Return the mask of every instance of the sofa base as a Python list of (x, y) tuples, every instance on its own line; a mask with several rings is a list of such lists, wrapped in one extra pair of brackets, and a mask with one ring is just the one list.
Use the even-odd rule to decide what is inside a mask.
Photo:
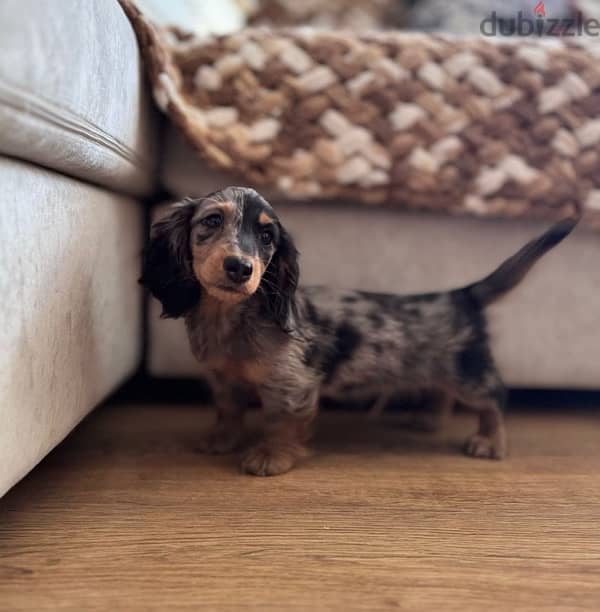
[(0, 280), (0, 428), (2, 440), (0, 447), (0, 496), (4, 493), (65, 437), (82, 418), (138, 366), (141, 346), (141, 296), (137, 284), (142, 236), (142, 209), (136, 202), (49, 171), (0, 156), (0, 182), (4, 196), (0, 206), (0, 254), (2, 261)]

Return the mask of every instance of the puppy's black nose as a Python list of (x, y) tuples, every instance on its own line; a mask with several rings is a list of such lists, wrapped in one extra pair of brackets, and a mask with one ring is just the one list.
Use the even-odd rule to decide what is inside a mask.
[(250, 278), (253, 269), (251, 262), (242, 258), (234, 256), (229, 256), (224, 259), (223, 266), (229, 278), (236, 283), (241, 283), (246, 281)]

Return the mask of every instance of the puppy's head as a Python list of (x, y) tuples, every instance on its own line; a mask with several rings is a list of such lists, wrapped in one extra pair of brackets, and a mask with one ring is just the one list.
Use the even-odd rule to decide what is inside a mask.
[(163, 317), (179, 317), (198, 304), (204, 293), (223, 303), (234, 304), (241, 302), (259, 291), (268, 312), (282, 327), (286, 328), (298, 279), (297, 252), (292, 241), (269, 204), (253, 188), (229, 187), (202, 198), (185, 200), (172, 206), (170, 214), (153, 225), (149, 243), (145, 252), (143, 272), (141, 281), (163, 305)]

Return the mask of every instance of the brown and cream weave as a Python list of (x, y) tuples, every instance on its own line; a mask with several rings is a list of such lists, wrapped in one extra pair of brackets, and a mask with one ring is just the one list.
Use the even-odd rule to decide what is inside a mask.
[(406, 26), (411, 4), (409, 0), (328, 0), (324, 2), (320, 0), (261, 0), (250, 2), (241, 1), (242, 6), (248, 5), (249, 25), (256, 26), (283, 27), (308, 26), (318, 28), (359, 30), (400, 28)]
[(600, 220), (600, 46), (596, 43), (522, 40), (502, 43), (481, 39), (459, 39), (446, 36), (392, 32), (366, 34), (304, 30), (244, 29), (235, 33), (202, 41), (156, 28), (127, 0), (122, 1), (135, 27), (147, 62), (157, 103), (205, 158), (220, 168), (234, 169), (252, 184), (274, 188), (288, 198), (350, 198), (357, 201), (484, 215), (561, 217), (575, 207), (588, 210), (592, 221)]

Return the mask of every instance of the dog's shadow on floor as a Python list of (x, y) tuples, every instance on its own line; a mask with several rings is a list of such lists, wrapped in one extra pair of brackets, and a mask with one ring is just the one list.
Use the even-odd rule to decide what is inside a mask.
[(326, 401), (322, 404), (322, 409), (316, 423), (313, 447), (326, 452), (342, 454), (360, 452), (370, 454), (384, 452), (404, 455), (411, 454), (454, 454), (462, 448), (463, 441), (476, 425), (474, 420), (470, 424), (470, 415), (461, 412), (457, 422), (455, 414), (433, 431), (425, 429), (419, 424), (424, 420), (418, 417), (428, 416), (431, 412), (427, 396), (415, 395), (399, 396), (388, 403), (384, 411), (375, 416), (370, 409), (373, 403), (342, 404)]
[(396, 414), (382, 416), (375, 420), (371, 420), (365, 415), (346, 414), (324, 414), (316, 427), (312, 447), (323, 452), (339, 454), (354, 453), (391, 453), (404, 455), (409, 454), (455, 454), (461, 447), (461, 441), (454, 433), (445, 428), (435, 432), (424, 431), (416, 429), (407, 423), (405, 419)]
[[(374, 418), (369, 413), (368, 405), (338, 405), (328, 404), (322, 408), (314, 423), (314, 433), (309, 446), (318, 453), (345, 454), (363, 453), (367, 454), (392, 453), (402, 455), (412, 454), (435, 455), (454, 455), (462, 449), (463, 442), (476, 427), (475, 417), (466, 413), (452, 416), (447, 425), (436, 431), (426, 431), (413, 424), (414, 406), (395, 407)], [(260, 418), (257, 412), (252, 412), (247, 421), (248, 431), (244, 444), (244, 448), (258, 438)]]

